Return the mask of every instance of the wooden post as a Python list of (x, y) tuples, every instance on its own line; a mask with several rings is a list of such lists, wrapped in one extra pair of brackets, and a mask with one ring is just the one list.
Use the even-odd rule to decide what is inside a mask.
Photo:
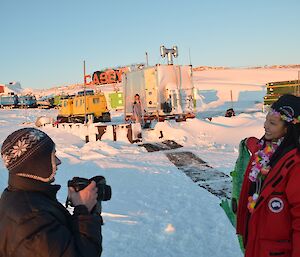
[(113, 140), (116, 141), (117, 140), (116, 131), (116, 125), (112, 125), (113, 129)]
[(105, 134), (107, 129), (107, 125), (102, 125), (104, 126), (97, 126), (98, 132), (98, 134), (96, 134), (96, 141), (99, 140), (101, 141), (101, 139), (103, 135), (104, 134)]
[(129, 124), (126, 126), (127, 130), (127, 137), (130, 143), (132, 144), (133, 142), (133, 137), (132, 128), (132, 124)]

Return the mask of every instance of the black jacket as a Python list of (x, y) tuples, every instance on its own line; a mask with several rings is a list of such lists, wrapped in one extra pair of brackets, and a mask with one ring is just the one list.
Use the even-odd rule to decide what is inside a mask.
[(100, 257), (102, 250), (102, 244), (101, 227), (102, 221), (101, 217), (89, 214), (87, 208), (84, 206), (75, 207), (73, 216), (56, 200), (56, 194), (61, 186), (48, 184), (28, 179), (15, 176), (10, 176), (9, 181), (9, 187), (4, 190), (0, 200), (0, 257), (86, 257)]

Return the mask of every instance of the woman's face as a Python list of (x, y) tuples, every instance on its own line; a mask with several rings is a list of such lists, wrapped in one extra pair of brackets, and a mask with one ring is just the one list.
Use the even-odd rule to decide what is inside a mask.
[(264, 124), (265, 131), (265, 135), (264, 135), (266, 140), (276, 140), (284, 136), (287, 132), (287, 127), (286, 127), (284, 122), (280, 117), (280, 115), (275, 114), (271, 112), (269, 112), (266, 117), (266, 120)]

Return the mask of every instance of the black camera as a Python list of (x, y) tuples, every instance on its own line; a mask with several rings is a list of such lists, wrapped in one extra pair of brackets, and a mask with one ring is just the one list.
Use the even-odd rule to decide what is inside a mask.
[[(76, 192), (78, 192), (82, 190), (86, 187), (94, 180), (98, 189), (98, 196), (97, 198), (98, 202), (92, 212), (101, 213), (101, 201), (107, 201), (111, 199), (112, 191), (110, 186), (106, 184), (106, 179), (102, 176), (95, 176), (90, 179), (83, 178), (79, 177), (73, 177), (73, 179), (68, 181), (68, 187), (73, 187)], [(68, 199), (67, 198), (66, 207), (69, 205), (73, 206), (72, 202)]]

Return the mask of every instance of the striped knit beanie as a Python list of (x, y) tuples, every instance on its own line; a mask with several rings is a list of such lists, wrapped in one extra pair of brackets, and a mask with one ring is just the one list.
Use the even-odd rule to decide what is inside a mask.
[(13, 174), (18, 176), (25, 177), (38, 180), (44, 182), (51, 182), (54, 176), (52, 166), (51, 158), (51, 154), (54, 148), (54, 143), (48, 135), (42, 131), (34, 128), (24, 128), (16, 131), (11, 134), (7, 137), (3, 143), (1, 150), (1, 155), (5, 165), (9, 171), (9, 174)]

